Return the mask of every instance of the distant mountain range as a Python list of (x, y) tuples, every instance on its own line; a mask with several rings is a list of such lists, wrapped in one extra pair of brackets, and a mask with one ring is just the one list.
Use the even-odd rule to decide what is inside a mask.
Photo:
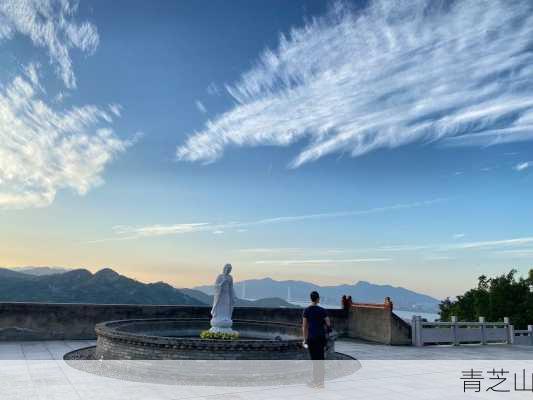
[(188, 305), (203, 305), (204, 303), (183, 293), (175, 288), (163, 282), (145, 284), (121, 275), (108, 268), (103, 269), (94, 274), (84, 269), (78, 269), (60, 273), (34, 275), (13, 270), (0, 268), (0, 301), (53, 302), (80, 303), (116, 304), (149, 304)]
[[(430, 296), (422, 294), (400, 287), (395, 287), (388, 285), (378, 285), (363, 281), (358, 282), (352, 285), (320, 286), (309, 282), (292, 280), (284, 281), (277, 281), (270, 278), (247, 280), (235, 283), (235, 290), (238, 296), (247, 299), (254, 299), (266, 297), (276, 297), (284, 299), (289, 302), (304, 303), (309, 301), (309, 294), (313, 289), (320, 292), (322, 304), (339, 305), (343, 295), (351, 295), (354, 302), (373, 303), (383, 303), (385, 297), (390, 297), (394, 304), (395, 309), (413, 311), (434, 313), (438, 311), (439, 300)], [(213, 286), (200, 286), (195, 288), (207, 294), (213, 294)]]
[[(0, 267), (0, 301), (57, 302), (114, 304), (212, 305), (213, 286), (200, 286), (193, 289), (177, 288), (163, 282), (151, 283), (146, 284), (119, 274), (111, 269), (105, 268), (93, 274), (84, 268), (71, 270), (60, 267), (21, 267), (9, 269)], [(277, 281), (269, 278), (242, 281), (234, 284), (237, 297), (236, 306), (277, 307), (298, 307), (294, 304), (307, 303), (309, 294), (312, 290), (319, 290), (324, 305), (339, 305), (343, 295), (351, 295), (354, 302), (375, 303), (383, 303), (385, 297), (390, 297), (394, 303), (395, 309), (431, 313), (438, 312), (439, 300), (435, 298), (400, 287), (373, 284), (365, 281), (360, 281), (352, 285), (320, 286), (309, 282), (292, 280), (286, 281)]]
[[(119, 274), (111, 269), (105, 268), (93, 274), (85, 269), (77, 269), (71, 270), (58, 267), (22, 267), (13, 269), (0, 268), (0, 301), (35, 302), (91, 303), (104, 304), (144, 304), (179, 305), (200, 305), (211, 306), (213, 297), (195, 289), (177, 289), (163, 282), (152, 283), (146, 284)], [(270, 297), (253, 301), (237, 299), (236, 306), (276, 307), (296, 307), (282, 299)]]
[(41, 267), (27, 266), (25, 267), (19, 267), (9, 268), (15, 271), (37, 276), (48, 275), (59, 274), (67, 272), (73, 270), (61, 267), (47, 267), (49, 266)]
[[(240, 307), (261, 307), (274, 308), (278, 307), (291, 308), (295, 308), (299, 306), (288, 302), (280, 298), (274, 297), (267, 297), (265, 298), (261, 298), (254, 301), (237, 298), (235, 304)], [(205, 292), (199, 290), (183, 288), (178, 289), (183, 293), (204, 303), (211, 305), (213, 302), (213, 295), (206, 294)]]

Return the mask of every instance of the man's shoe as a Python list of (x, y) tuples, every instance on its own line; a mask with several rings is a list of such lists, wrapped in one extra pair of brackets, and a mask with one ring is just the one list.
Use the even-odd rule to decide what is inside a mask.
[(312, 382), (307, 382), (306, 385), (307, 387), (315, 389), (324, 389), (325, 387), (324, 383), (315, 383), (311, 381)]

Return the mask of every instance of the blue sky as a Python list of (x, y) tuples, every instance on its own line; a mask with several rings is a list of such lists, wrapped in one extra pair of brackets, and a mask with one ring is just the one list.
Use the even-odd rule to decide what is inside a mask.
[(269, 276), (279, 279), (300, 279), (329, 284), (366, 280), (403, 286), (438, 296), (454, 295), (473, 285), (479, 273), (497, 274), (514, 267), (524, 272), (533, 265), (532, 199), (533, 143), (533, 12), (526, 0), (509, 7), (503, 2), (438, 2), (414, 1), (382, 2), (234, 1), (70, 2), (66, 1), (2, 1), (0, 17), (0, 266), (55, 265), (96, 269), (106, 265), (144, 281), (163, 280), (182, 287), (208, 282), (226, 261), (234, 263), (236, 279)]

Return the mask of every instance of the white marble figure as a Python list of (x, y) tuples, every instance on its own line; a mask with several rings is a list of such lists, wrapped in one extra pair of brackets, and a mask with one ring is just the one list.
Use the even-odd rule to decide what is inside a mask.
[(232, 269), (231, 264), (226, 264), (223, 269), (223, 273), (218, 276), (214, 285), (214, 297), (213, 306), (211, 312), (211, 327), (210, 332), (223, 333), (235, 333), (232, 329), (232, 316), (235, 300), (235, 295), (233, 285), (233, 279), (230, 273)]

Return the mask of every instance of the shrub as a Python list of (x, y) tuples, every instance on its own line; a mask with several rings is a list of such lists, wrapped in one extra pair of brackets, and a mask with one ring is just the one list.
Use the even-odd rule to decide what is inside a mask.
[(213, 332), (207, 331), (203, 331), (200, 335), (201, 340), (202, 339), (217, 340), (235, 340), (239, 338), (239, 333), (236, 332), (232, 333)]

